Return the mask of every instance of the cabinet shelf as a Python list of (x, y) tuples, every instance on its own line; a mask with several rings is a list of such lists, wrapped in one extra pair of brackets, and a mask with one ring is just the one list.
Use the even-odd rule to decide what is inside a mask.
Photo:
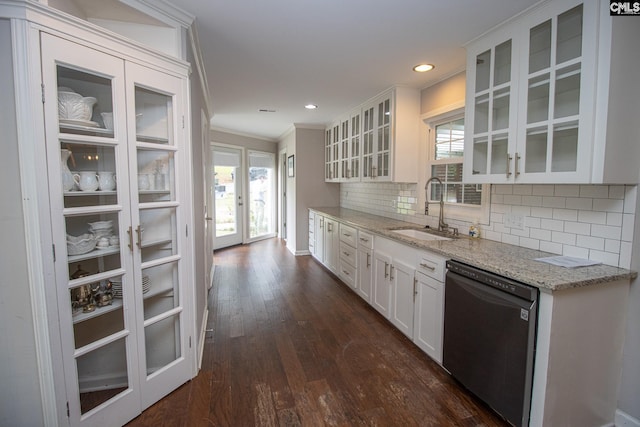
[(114, 298), (111, 304), (106, 306), (100, 307), (96, 307), (94, 311), (85, 313), (86, 312), (80, 312), (73, 315), (73, 323), (76, 324), (90, 319), (116, 310), (123, 307), (123, 303), (122, 299)]
[(79, 191), (66, 191), (63, 193), (65, 197), (71, 197), (94, 196), (104, 196), (117, 195), (117, 192), (115, 190), (111, 191), (102, 191), (98, 190), (94, 191), (83, 191), (77, 190)]
[(84, 135), (97, 136), (108, 137), (113, 138), (114, 134), (113, 130), (110, 130), (105, 128), (84, 126), (79, 125), (67, 124), (60, 124), (60, 129), (61, 133), (65, 133), (76, 134), (80, 133)]
[(112, 247), (101, 249), (103, 248), (97, 248), (85, 254), (75, 255), (68, 256), (68, 263), (78, 262), (84, 260), (97, 258), (109, 255), (116, 254), (120, 252), (121, 246), (115, 246), (117, 247)]
[(138, 134), (136, 137), (137, 142), (142, 143), (166, 144), (170, 143), (169, 142), (169, 139), (165, 137), (158, 137)]
[(172, 243), (173, 241), (172, 239), (168, 238), (166, 239), (158, 239), (147, 241), (143, 241), (141, 245), (141, 248), (147, 248), (157, 246), (159, 246)]

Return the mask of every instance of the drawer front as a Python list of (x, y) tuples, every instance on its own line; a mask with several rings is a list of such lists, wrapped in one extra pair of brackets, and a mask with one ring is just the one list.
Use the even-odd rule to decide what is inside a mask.
[(359, 231), (358, 236), (358, 245), (369, 249), (373, 249), (373, 237), (372, 235), (362, 231)]
[(357, 247), (358, 237), (358, 231), (354, 228), (341, 223), (340, 224), (340, 240), (350, 245), (355, 248)]
[(354, 267), (356, 267), (357, 257), (357, 250), (348, 244), (344, 242), (340, 242), (340, 257), (341, 261), (349, 264)]
[(444, 282), (445, 276), (445, 269), (446, 259), (434, 254), (421, 252), (420, 257), (418, 263), (418, 271), (419, 271), (432, 278), (441, 282)]
[(341, 259), (340, 264), (339, 272), (339, 276), (350, 288), (355, 288), (357, 283), (356, 278), (357, 271), (355, 267), (349, 264)]

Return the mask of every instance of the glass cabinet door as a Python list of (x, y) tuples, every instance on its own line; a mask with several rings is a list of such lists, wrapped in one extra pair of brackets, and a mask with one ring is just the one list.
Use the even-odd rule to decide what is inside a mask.
[(98, 425), (107, 416), (117, 424), (132, 418), (139, 410), (139, 393), (137, 367), (133, 362), (137, 353), (136, 324), (133, 307), (133, 289), (132, 260), (126, 244), (126, 231), (130, 223), (125, 109), (124, 62), (118, 59), (43, 33), (42, 40), (42, 64), (51, 218), (55, 257), (54, 263), (58, 313), (70, 420), (72, 425)]
[(183, 211), (185, 194), (180, 193), (181, 180), (187, 180), (188, 172), (180, 167), (181, 157), (185, 156), (178, 143), (183, 136), (183, 83), (181, 79), (152, 71), (133, 64), (127, 64), (127, 98), (130, 141), (136, 141), (129, 148), (131, 183), (132, 224), (129, 232), (134, 254), (135, 295), (138, 321), (144, 328), (138, 340), (139, 354), (139, 368), (142, 378), (143, 406), (152, 403), (188, 378), (190, 366), (186, 351), (188, 339), (185, 332), (187, 325), (183, 293), (186, 264), (184, 257), (186, 233), (186, 219)]
[(362, 115), (363, 119), (362, 137), (362, 177), (371, 180), (374, 176), (373, 166), (374, 146), (374, 107), (369, 107), (364, 109)]
[(391, 100), (387, 98), (377, 103), (376, 128), (376, 139), (377, 143), (376, 150), (376, 156), (377, 158), (374, 164), (374, 177), (385, 178), (390, 178), (390, 170), (391, 140)]
[(526, 78), (526, 119), (523, 139), (525, 143), (524, 172), (528, 174), (535, 173), (576, 173), (579, 167), (578, 135), (581, 98), (582, 63), (583, 27), (583, 5), (579, 5), (569, 10), (557, 14), (531, 28), (528, 35), (528, 64)]
[(332, 162), (331, 164), (332, 156), (331, 154), (332, 150), (332, 129), (330, 128), (325, 131), (325, 181), (329, 181), (332, 177), (331, 172), (331, 168)]
[(360, 145), (361, 131), (360, 119), (361, 115), (359, 111), (357, 114), (352, 114), (350, 118), (349, 141), (350, 158), (349, 163), (350, 174), (349, 178), (353, 180), (359, 180), (360, 176), (360, 159), (361, 149)]
[(513, 158), (510, 136), (513, 104), (512, 97), (512, 40), (509, 39), (476, 55), (475, 62), (475, 87), (472, 141), (472, 175), (501, 175), (507, 180), (511, 174), (511, 166), (510, 162)]
[(350, 163), (349, 136), (349, 119), (341, 120), (340, 125), (340, 174), (339, 178), (343, 179), (347, 179), (351, 177)]

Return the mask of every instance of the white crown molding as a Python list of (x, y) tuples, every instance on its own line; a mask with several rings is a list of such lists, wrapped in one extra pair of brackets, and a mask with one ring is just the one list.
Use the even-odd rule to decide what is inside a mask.
[(189, 28), (195, 19), (194, 16), (165, 0), (119, 0), (120, 2), (149, 15), (171, 26), (179, 26), (185, 28)]
[(194, 62), (193, 66), (197, 71), (205, 106), (206, 113), (209, 118), (212, 116), (213, 112), (207, 76), (202, 55), (199, 38), (197, 30), (196, 22), (193, 22), (189, 27), (188, 31)]

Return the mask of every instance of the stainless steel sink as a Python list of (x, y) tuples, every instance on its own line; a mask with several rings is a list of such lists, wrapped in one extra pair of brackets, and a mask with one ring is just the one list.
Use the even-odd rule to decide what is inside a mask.
[(398, 229), (396, 230), (390, 230), (391, 232), (419, 240), (430, 241), (443, 240), (447, 241), (448, 240), (452, 240), (452, 238), (436, 235), (428, 232), (415, 229)]

